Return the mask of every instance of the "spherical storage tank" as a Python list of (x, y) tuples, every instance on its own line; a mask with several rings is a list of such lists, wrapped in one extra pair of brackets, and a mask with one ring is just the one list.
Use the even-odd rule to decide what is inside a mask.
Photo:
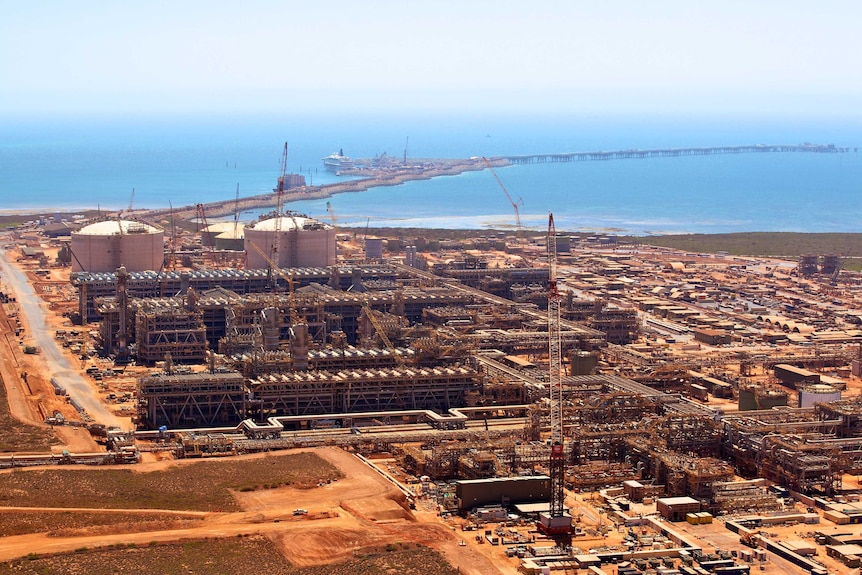
[(303, 216), (282, 216), (264, 220), (245, 226), (244, 234), (248, 269), (263, 269), (269, 267), (268, 258), (282, 268), (298, 267), (324, 267), (336, 264), (336, 244), (335, 229), (331, 226)]
[(141, 222), (124, 220), (108, 220), (88, 225), (71, 235), (72, 261), (72, 271), (99, 272), (112, 272), (124, 265), (128, 272), (138, 271), (159, 270), (163, 267), (164, 257), (164, 231), (158, 228)]

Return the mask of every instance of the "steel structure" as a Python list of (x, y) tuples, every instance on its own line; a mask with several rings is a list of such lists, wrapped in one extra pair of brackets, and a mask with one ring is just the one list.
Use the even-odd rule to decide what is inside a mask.
[(571, 518), (566, 515), (564, 486), (565, 482), (565, 455), (562, 404), (563, 406), (560, 305), (561, 299), (557, 286), (556, 269), (556, 234), (553, 215), (549, 214), (547, 245), (547, 255), (549, 266), (548, 311), (549, 353), (549, 386), (551, 437), (551, 450), (549, 462), (550, 490), (550, 514), (546, 517), (542, 517), (539, 524), (539, 529), (550, 535), (559, 536), (571, 536)]

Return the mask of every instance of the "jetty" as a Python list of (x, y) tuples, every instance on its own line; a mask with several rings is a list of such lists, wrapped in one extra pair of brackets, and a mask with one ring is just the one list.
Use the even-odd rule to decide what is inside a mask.
[(688, 156), (696, 156), (755, 153), (779, 153), (794, 152), (825, 153), (829, 154), (850, 152), (850, 147), (838, 147), (832, 144), (824, 145), (805, 143), (797, 145), (766, 145), (760, 144), (754, 145), (651, 149), (645, 150), (631, 149), (612, 151), (600, 151), (520, 155), (498, 157), (514, 164), (522, 164), (591, 161)]
[[(436, 177), (458, 175), (465, 172), (485, 170), (489, 163), (493, 167), (539, 163), (553, 163), (690, 156), (755, 153), (810, 153), (833, 154), (845, 153), (858, 148), (839, 147), (832, 144), (827, 145), (805, 143), (796, 145), (757, 145), (622, 150), (497, 156), (487, 158), (477, 157), (462, 159), (411, 159), (409, 163), (389, 160), (383, 167), (378, 159), (356, 160), (357, 168), (348, 172), (354, 179), (325, 185), (296, 187), (284, 191), (283, 202), (287, 203), (296, 201), (327, 198), (340, 193), (361, 192), (376, 187), (399, 185), (406, 182), (431, 179)], [(279, 201), (275, 193), (268, 193), (237, 199), (227, 199), (201, 204), (207, 216), (226, 216), (238, 211), (257, 210), (276, 206)], [(197, 206), (184, 206), (171, 210), (167, 209), (137, 210), (136, 216), (152, 221), (164, 220), (169, 217), (184, 219), (194, 219), (198, 212)]]

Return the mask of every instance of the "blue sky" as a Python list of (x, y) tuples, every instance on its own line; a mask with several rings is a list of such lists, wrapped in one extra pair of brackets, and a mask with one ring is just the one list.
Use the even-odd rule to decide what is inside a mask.
[(187, 0), (135, 2), (2, 0), (0, 27), (0, 114), (18, 116), (80, 114), (246, 114), (344, 112), (524, 113), (750, 115), (859, 117), (862, 85), (858, 64), (862, 23), (862, 2), (850, 1), (747, 0), (559, 1), (383, 0), (349, 1)]

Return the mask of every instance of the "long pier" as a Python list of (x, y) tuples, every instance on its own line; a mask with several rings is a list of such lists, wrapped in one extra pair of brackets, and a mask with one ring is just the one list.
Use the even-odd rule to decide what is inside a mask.
[(633, 159), (665, 157), (718, 155), (725, 154), (797, 152), (822, 153), (845, 153), (851, 150), (847, 147), (838, 147), (832, 144), (826, 145), (810, 144), (806, 143), (797, 145), (765, 145), (761, 144), (753, 145), (654, 149), (644, 150), (632, 149), (612, 151), (602, 151), (502, 156), (494, 159), (506, 160), (513, 164), (549, 163)]
[[(805, 143), (796, 145), (754, 145), (655, 149), (647, 150), (630, 149), (626, 150), (499, 156), (487, 158), (493, 167), (499, 167), (512, 164), (555, 163), (606, 160), (753, 153), (801, 152), (833, 154), (859, 150), (855, 148), (841, 147), (830, 144), (826, 145)], [(373, 187), (398, 185), (410, 181), (431, 179), (436, 177), (456, 175), (469, 171), (480, 171), (486, 168), (485, 160), (476, 156), (465, 159), (414, 159), (410, 165), (382, 170), (368, 169), (357, 173), (368, 173), (366, 177), (318, 186), (309, 186), (287, 190), (283, 198), (284, 203), (301, 200), (327, 198), (339, 193), (364, 191)], [(221, 216), (231, 214), (238, 208), (242, 211), (276, 206), (277, 197), (273, 192), (236, 199), (226, 199), (203, 204), (208, 216)], [(170, 210), (165, 208), (137, 211), (135, 215), (154, 221), (172, 216), (183, 219), (196, 217), (196, 206), (189, 205)]]

